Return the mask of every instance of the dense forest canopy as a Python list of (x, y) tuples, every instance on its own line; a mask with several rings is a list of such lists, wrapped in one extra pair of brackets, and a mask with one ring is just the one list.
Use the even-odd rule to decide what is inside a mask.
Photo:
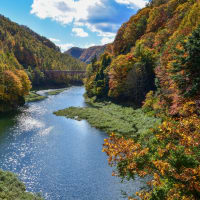
[[(19, 26), (19, 25), (0, 15), (0, 40), (2, 55), (5, 54), (5, 60), (0, 59), (3, 63), (1, 65), (2, 67), (9, 68), (15, 67), (19, 68), (20, 64), (24, 69), (28, 69), (29, 65), (32, 69), (37, 68), (41, 70), (52, 69), (64, 69), (71, 70), (69, 69), (78, 70), (83, 69), (84, 65), (82, 63), (68, 55), (60, 53), (59, 47), (54, 46), (56, 45), (46, 38), (39, 35), (28, 28), (23, 26)], [(4, 62), (4, 67), (3, 65)]]
[(99, 60), (95, 60), (87, 67), (87, 77), (85, 81), (88, 97), (107, 98), (118, 100), (126, 100), (134, 102), (138, 104), (143, 104), (143, 109), (148, 115), (158, 117), (163, 121), (161, 125), (152, 129), (146, 134), (133, 139), (128, 137), (123, 138), (112, 134), (110, 138), (105, 141), (104, 150), (109, 155), (109, 163), (116, 166), (115, 173), (123, 178), (133, 179), (138, 176), (143, 177), (151, 177), (146, 187), (135, 195), (141, 199), (148, 200), (195, 200), (200, 199), (200, 118), (200, 76), (199, 72), (200, 62), (200, 0), (152, 0), (146, 7), (142, 9), (127, 22), (122, 25), (118, 32), (114, 42), (108, 46), (106, 51)]
[[(24, 95), (28, 94), (31, 87), (30, 80), (33, 86), (58, 85), (64, 86), (71, 81), (71, 77), (66, 77), (66, 75), (52, 76), (48, 77), (45, 73), (46, 70), (85, 70), (85, 64), (67, 54), (62, 54), (59, 49), (56, 45), (46, 38), (39, 35), (27, 27), (19, 25), (11, 21), (4, 16), (0, 15), (0, 111), (4, 109), (6, 110), (10, 107), (15, 107), (24, 103)], [(75, 77), (75, 79), (80, 81), (80, 77)]]
[[(141, 104), (144, 100), (147, 93), (151, 90), (156, 90), (154, 89), (159, 88), (164, 81), (166, 85), (161, 88), (170, 92), (171, 92), (170, 88), (172, 79), (165, 67), (175, 53), (169, 52), (170, 51), (174, 51), (181, 40), (185, 40), (197, 26), (199, 22), (199, 2), (195, 0), (182, 0), (178, 1), (172, 0), (152, 0), (145, 8), (139, 10), (137, 14), (131, 17), (129, 21), (123, 24), (119, 30), (113, 43), (108, 45), (104, 55), (97, 61), (94, 61), (87, 67), (88, 75), (85, 82), (87, 93), (90, 97), (95, 96), (99, 98), (106, 97), (114, 99), (126, 99), (130, 101), (134, 101), (137, 104)], [(109, 57), (112, 61), (105, 65), (105, 57)], [(165, 77), (160, 74), (165, 73)], [(162, 76), (160, 80), (158, 76)]]

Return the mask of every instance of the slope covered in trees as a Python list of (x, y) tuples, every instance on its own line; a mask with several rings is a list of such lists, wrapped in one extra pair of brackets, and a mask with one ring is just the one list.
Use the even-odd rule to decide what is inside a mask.
[[(122, 99), (136, 102), (140, 104), (146, 98), (143, 104), (143, 110), (149, 115), (161, 118), (163, 124), (150, 130), (147, 134), (138, 136), (133, 139), (128, 137), (118, 137), (112, 134), (110, 138), (105, 141), (104, 150), (109, 155), (109, 162), (112, 166), (116, 164), (116, 169), (115, 173), (123, 178), (133, 179), (138, 176), (143, 177), (151, 177), (146, 188), (144, 188), (135, 195), (141, 199), (148, 200), (195, 200), (200, 199), (200, 120), (199, 105), (200, 99), (200, 80), (199, 76), (200, 56), (200, 0), (152, 0), (146, 7), (140, 10), (125, 23), (120, 28), (113, 44), (109, 45), (106, 51), (100, 60), (92, 62), (87, 69), (87, 77), (85, 81), (88, 96), (100, 98), (105, 97), (119, 100)], [(131, 200), (136, 197), (130, 197)]]
[(70, 55), (81, 60), (83, 62), (87, 63), (91, 63), (91, 62), (95, 57), (99, 58), (100, 56), (104, 51), (106, 47), (106, 45), (102, 46), (93, 46), (86, 49), (79, 48), (77, 47), (73, 47), (67, 51), (65, 53)]
[[(198, 4), (198, 1), (188, 1), (184, 0), (178, 1), (155, 0), (150, 2), (148, 6), (138, 11), (138, 13), (130, 18), (130, 20), (122, 25), (118, 32), (114, 42), (112, 44), (108, 45), (104, 56), (96, 62), (93, 62), (88, 68), (88, 76), (86, 80), (86, 85), (88, 96), (107, 97), (115, 99), (123, 98), (140, 103), (144, 100), (147, 92), (151, 90), (155, 90), (155, 74), (161, 69), (162, 62), (167, 59), (166, 55), (169, 49), (173, 49), (172, 43), (174, 46), (181, 38), (190, 34), (197, 25), (198, 21), (198, 7), (193, 8), (194, 4)], [(109, 57), (110, 61), (105, 67), (105, 57)], [(158, 76), (157, 74), (156, 83), (158, 85)]]
[[(39, 35), (27, 27), (19, 25), (0, 15), (0, 111), (7, 110), (9, 107), (12, 108), (24, 103), (24, 97), (29, 91), (31, 87), (30, 81), (32, 82), (32, 86), (59, 85), (66, 85), (66, 83), (71, 82), (70, 77), (62, 76), (52, 76), (50, 77), (45, 74), (45, 70), (81, 70), (85, 69), (85, 64), (74, 58), (68, 55), (61, 53), (59, 49), (56, 45), (46, 38)], [(79, 76), (74, 78), (79, 79)]]
[[(1, 45), (1, 49), (2, 53), (6, 54), (10, 54), (10, 57), (7, 57), (11, 65), (16, 65), (14, 58), (18, 61), (19, 65), (22, 65), (27, 70), (29, 65), (32, 69), (37, 68), (41, 70), (50, 69), (69, 69), (78, 70), (83, 68), (85, 66), (82, 63), (68, 55), (60, 53), (59, 47), (54, 46), (56, 45), (46, 38), (39, 35), (28, 28), (23, 26), (19, 26), (19, 25), (0, 15), (0, 31), (1, 39), (0, 37)], [(5, 67), (13, 67), (8, 65), (8, 63), (4, 63)], [(12, 59), (13, 56), (13, 61)]]

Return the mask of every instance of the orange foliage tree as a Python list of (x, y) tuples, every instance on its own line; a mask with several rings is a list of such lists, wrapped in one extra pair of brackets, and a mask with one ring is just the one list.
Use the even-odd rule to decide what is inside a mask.
[(22, 105), (24, 102), (24, 96), (28, 94), (31, 88), (31, 83), (28, 77), (28, 76), (24, 70), (16, 70), (12, 71), (10, 70), (6, 70), (2, 72), (1, 71), (0, 82), (0, 97), (1, 105), (0, 110), (3, 111), (4, 109), (4, 105), (8, 107), (17, 107), (18, 105)]
[(145, 177), (146, 176), (151, 177), (151, 179), (147, 184), (148, 188), (135, 194), (145, 200), (180, 200), (184, 199), (191, 200), (196, 200), (200, 198), (200, 160), (199, 156), (200, 150), (200, 123), (199, 114), (196, 109), (194, 102), (190, 101), (185, 103), (180, 117), (175, 118), (167, 117), (160, 127), (151, 130), (151, 134), (143, 138), (134, 141), (131, 139), (120, 138), (113, 135), (108, 139), (105, 140), (103, 152), (106, 152), (109, 157), (109, 163), (112, 165), (117, 165), (117, 170), (116, 174), (124, 178), (135, 178), (135, 176)]
[[(139, 136), (137, 139), (118, 137), (113, 134), (109, 138), (105, 140), (103, 151), (107, 153), (110, 164), (116, 166), (115, 174), (123, 178), (133, 179), (137, 176), (150, 178), (145, 188), (135, 194), (131, 199), (138, 197), (144, 200), (200, 200), (200, 114), (199, 110), (200, 106), (200, 81), (199, 77), (200, 55), (200, 27), (198, 28), (200, 13), (200, 1), (184, 1), (177, 1), (177, 4), (172, 9), (176, 19), (167, 22), (166, 27), (170, 26), (173, 22), (180, 25), (175, 32), (169, 37), (170, 30), (159, 31), (155, 37), (154, 46), (159, 57), (156, 68), (157, 86), (157, 92), (152, 92), (148, 93), (147, 98), (144, 104), (144, 110), (162, 118), (163, 122), (160, 126), (150, 130), (148, 134)], [(180, 13), (184, 11), (180, 17), (181, 22), (176, 23), (177, 17), (176, 13)], [(155, 44), (161, 44), (163, 48), (157, 48)], [(164, 0), (161, 7), (168, 6)], [(168, 2), (175, 5), (175, 1), (172, 0)], [(144, 41), (147, 42), (147, 37), (143, 37)]]

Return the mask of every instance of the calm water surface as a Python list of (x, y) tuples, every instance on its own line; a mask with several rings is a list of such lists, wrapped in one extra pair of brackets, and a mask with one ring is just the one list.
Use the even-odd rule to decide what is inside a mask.
[(108, 136), (106, 134), (92, 127), (85, 121), (80, 122), (62, 117), (58, 117), (52, 114), (55, 111), (71, 106), (85, 106), (83, 95), (84, 91), (84, 87), (72, 87), (60, 94), (55, 96), (50, 96), (46, 99), (42, 101), (28, 104), (17, 113), (4, 116), (0, 118), (0, 168), (17, 173), (22, 181), (26, 184), (28, 191), (35, 192), (41, 192), (45, 199), (50, 200), (122, 200), (121, 190), (131, 192), (137, 191), (141, 183), (137, 180), (131, 184), (121, 183), (119, 178), (112, 177), (112, 170), (107, 163), (107, 157), (102, 151), (103, 140)]

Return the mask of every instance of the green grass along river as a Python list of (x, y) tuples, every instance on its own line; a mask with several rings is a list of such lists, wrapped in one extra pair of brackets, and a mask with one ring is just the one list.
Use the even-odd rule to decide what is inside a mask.
[[(87, 121), (83, 120), (79, 121), (54, 115), (53, 112), (71, 107), (86, 107), (83, 95), (85, 91), (84, 87), (71, 87), (59, 94), (48, 96), (45, 100), (28, 103), (16, 113), (1, 116), (0, 121), (0, 168), (16, 173), (25, 184), (28, 192), (41, 193), (44, 199), (51, 200), (119, 200), (123, 199), (122, 191), (130, 193), (136, 192), (142, 184), (141, 180), (137, 179), (133, 182), (127, 183), (121, 183), (120, 179), (112, 176), (112, 169), (108, 165), (106, 156), (102, 151), (102, 145), (108, 134), (92, 127)], [(40, 91), (39, 95), (45, 95), (47, 91)], [(96, 118), (99, 120), (98, 116), (94, 116)], [(81, 118), (85, 118), (83, 115)]]

